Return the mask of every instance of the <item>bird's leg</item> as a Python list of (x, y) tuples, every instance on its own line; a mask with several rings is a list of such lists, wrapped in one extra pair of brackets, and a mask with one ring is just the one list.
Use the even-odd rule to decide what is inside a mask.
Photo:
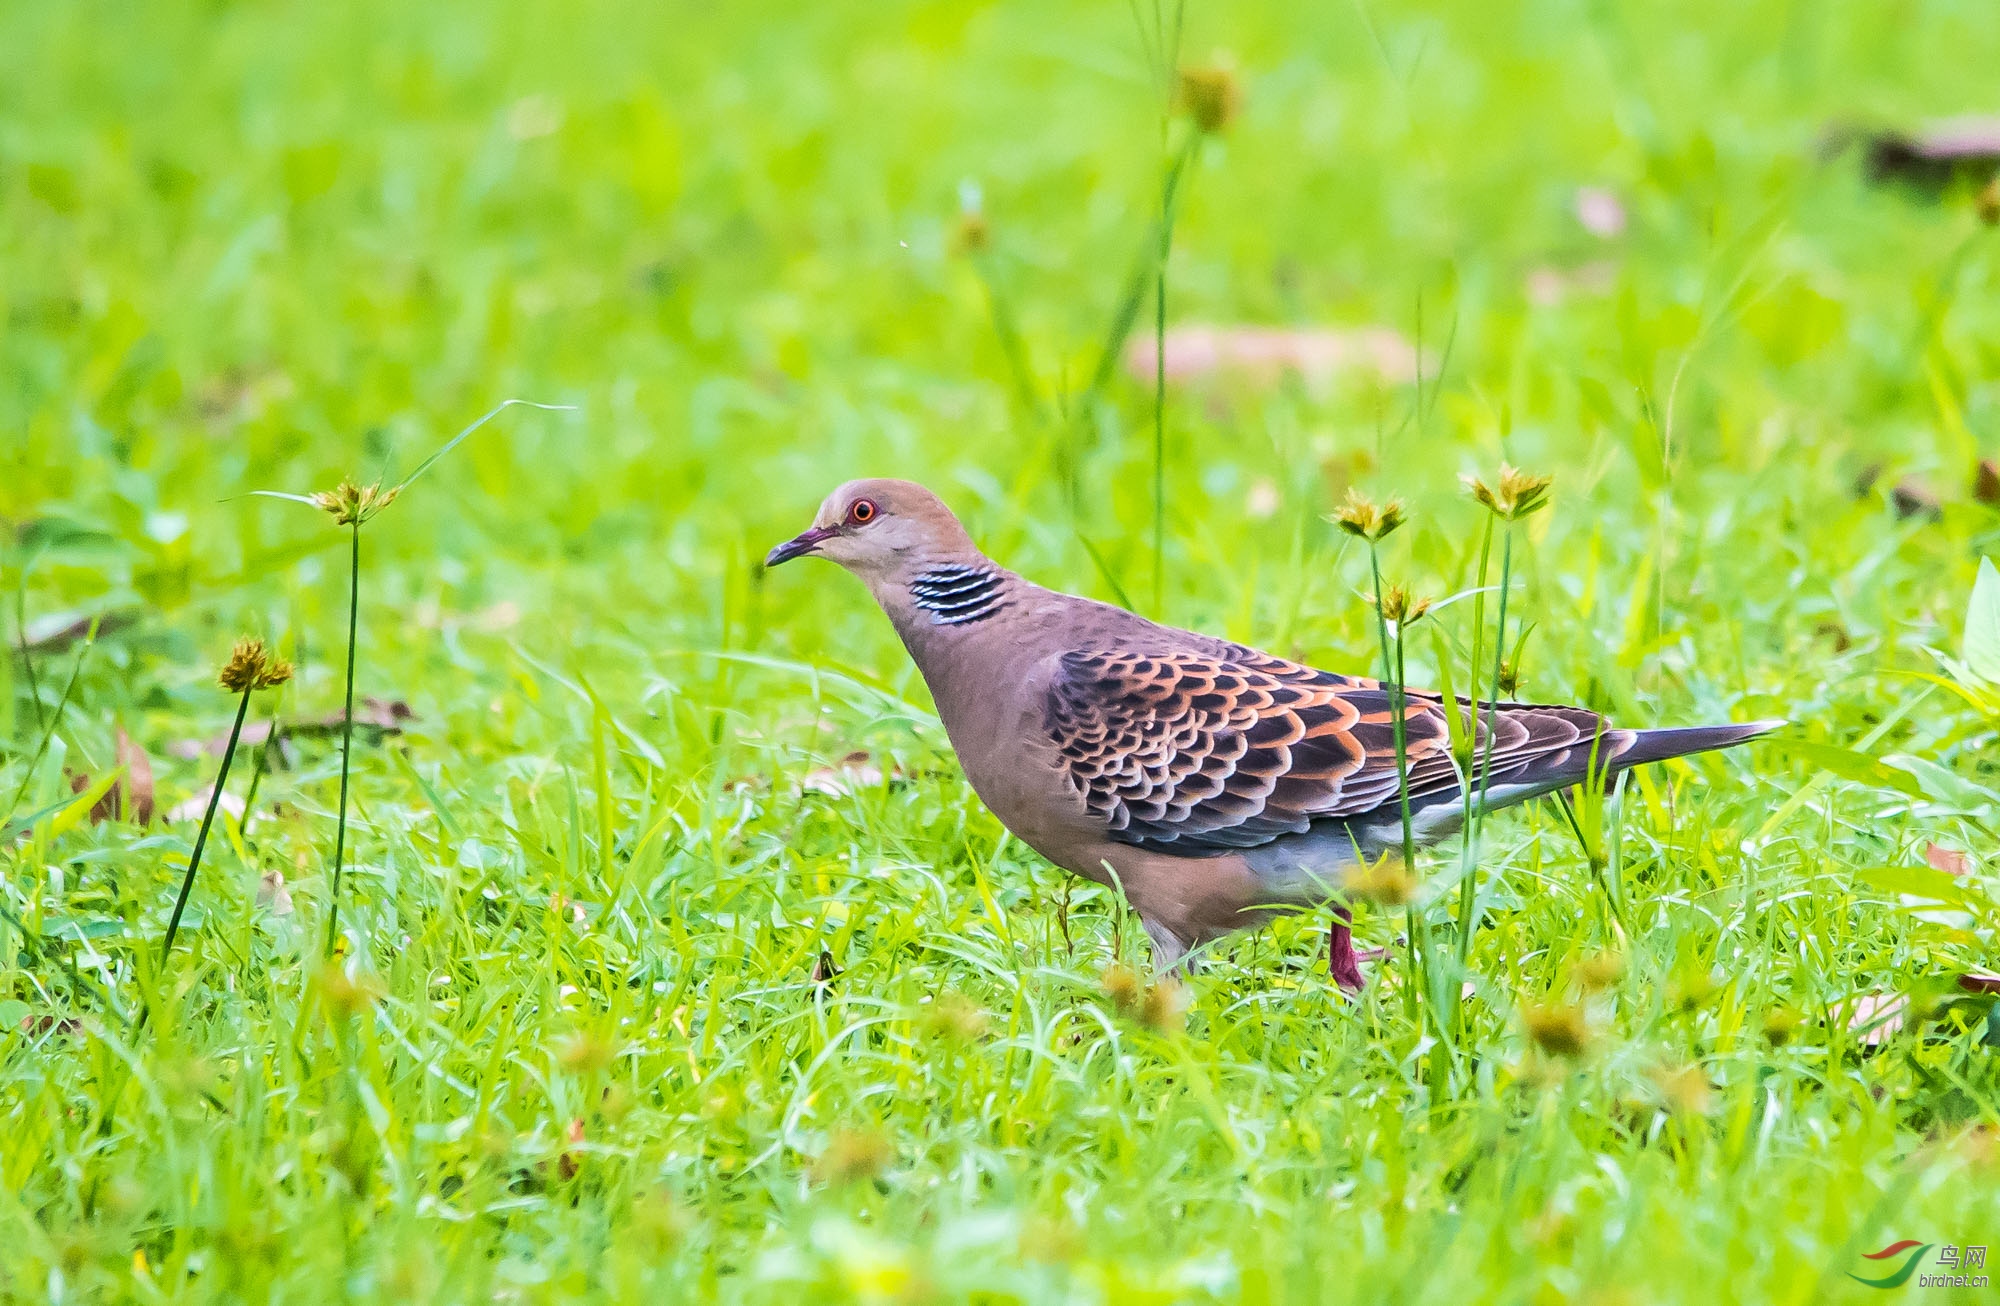
[(1154, 970), (1157, 975), (1184, 974), (1191, 968), (1187, 958), (1188, 946), (1166, 926), (1142, 916), (1142, 924), (1152, 944)]
[(1329, 935), (1328, 950), (1329, 972), (1334, 982), (1344, 991), (1357, 992), (1364, 987), (1366, 981), (1353, 944), (1349, 909), (1335, 906)]

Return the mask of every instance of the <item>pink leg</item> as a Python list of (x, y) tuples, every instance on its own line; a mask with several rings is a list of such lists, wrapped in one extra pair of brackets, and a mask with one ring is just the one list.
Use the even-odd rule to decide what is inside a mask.
[(1329, 972), (1334, 982), (1345, 991), (1356, 992), (1362, 989), (1366, 982), (1353, 944), (1349, 911), (1337, 907), (1333, 913), (1328, 945)]

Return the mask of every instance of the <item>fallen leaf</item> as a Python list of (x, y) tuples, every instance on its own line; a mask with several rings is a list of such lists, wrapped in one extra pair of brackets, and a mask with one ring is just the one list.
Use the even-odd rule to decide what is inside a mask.
[(123, 793), (131, 819), (141, 826), (149, 825), (155, 813), (155, 782), (150, 760), (144, 748), (131, 738), (121, 725), (115, 732), (115, 757), (126, 773), (114, 794)]
[[(838, 797), (863, 789), (882, 786), (885, 775), (866, 750), (855, 750), (845, 755), (832, 766), (816, 768), (807, 774), (801, 786), (806, 790)], [(903, 777), (901, 771), (893, 768), (889, 777), (900, 781)]]
[(1246, 513), (1252, 520), (1265, 520), (1275, 515), (1281, 505), (1281, 495), (1276, 483), (1267, 478), (1259, 478), (1250, 486), (1246, 502)]
[(1852, 639), (1849, 633), (1841, 623), (1831, 620), (1823, 620), (1815, 627), (1814, 636), (1828, 638), (1835, 653), (1844, 652), (1852, 647)]
[[(90, 824), (97, 824), (118, 819), (121, 811), (120, 796), (123, 776), (119, 781), (103, 791), (89, 809), (87, 816)], [(92, 787), (93, 778), (89, 772), (67, 772), (71, 793), (80, 795)]]
[(1963, 171), (1978, 173), (2000, 165), (2000, 116), (1967, 116), (1930, 122), (1913, 131), (1882, 130), (1867, 136), (1867, 170), (1872, 181), (1895, 179), (1941, 188)]
[(1891, 501), (1898, 518), (1905, 520), (1920, 516), (1935, 521), (1941, 514), (1940, 502), (1934, 490), (1923, 479), (1912, 476), (1899, 481), (1891, 492)]
[(1530, 269), (1525, 279), (1524, 290), (1529, 301), (1539, 306), (1553, 306), (1574, 295), (1597, 296), (1609, 293), (1616, 286), (1618, 265), (1611, 260), (1593, 260), (1570, 269), (1550, 265), (1538, 265)]
[[(203, 818), (214, 789), (212, 785), (199, 791), (171, 809), (165, 817), (166, 823), (198, 822)], [(240, 821), (244, 811), (243, 799), (225, 791), (220, 799), (219, 810)]]
[[(566, 1181), (574, 1179), (580, 1169), (580, 1158), (575, 1151), (567, 1149), (558, 1157), (558, 1170), (562, 1179)], [(573, 1150), (584, 1143), (586, 1137), (584, 1124), (581, 1118), (575, 1118), (568, 1124), (565, 1137)]]
[(99, 639), (132, 626), (137, 620), (136, 611), (115, 609), (99, 614), (80, 614), (73, 612), (51, 614), (28, 623), (20, 642), (31, 652), (60, 652), (89, 635), (93, 619), (97, 622), (97, 633)]
[[(1165, 333), (1164, 368), (1167, 379), (1179, 382), (1228, 374), (1268, 386), (1287, 373), (1296, 375), (1310, 387), (1322, 390), (1343, 373), (1366, 372), (1395, 385), (1418, 379), (1419, 353), (1401, 333), (1386, 327), (1333, 328), (1329, 327), (1286, 328), (1231, 324), (1177, 326)], [(1132, 341), (1125, 354), (1126, 369), (1136, 380), (1151, 381), (1159, 355), (1151, 338), (1142, 337)]]
[(1848, 1021), (1848, 1028), (1859, 1033), (1861, 1044), (1872, 1047), (1878, 1046), (1903, 1028), (1908, 1012), (1908, 999), (1904, 994), (1862, 994), (1855, 999)]
[[(379, 744), (384, 738), (401, 734), (405, 724), (417, 719), (407, 702), (400, 699), (386, 700), (368, 696), (357, 705), (354, 717), (355, 739), (366, 744)], [(283, 744), (294, 738), (338, 739), (343, 729), (343, 715), (336, 711), (316, 718), (279, 721), (274, 765), (283, 762)], [(219, 757), (227, 750), (229, 735), (225, 730), (205, 742), (181, 741), (169, 746), (169, 754), (186, 760), (198, 760), (204, 756)], [(265, 720), (245, 724), (239, 738), (239, 748), (260, 747), (271, 735), (272, 721)]]
[(2000, 974), (1981, 971), (1960, 975), (1958, 981), (1960, 988), (1966, 992), (1978, 994), (2000, 994)]
[(32, 1036), (37, 1036), (50, 1033), (65, 1035), (81, 1032), (82, 1027), (81, 1022), (75, 1018), (59, 1017), (49, 1014), (23, 1016), (20, 1025), (21, 1030)]
[(1953, 876), (1966, 875), (1970, 869), (1968, 855), (1962, 851), (1945, 848), (1935, 843), (1928, 843), (1925, 849), (1925, 861), (1934, 869)]
[(1981, 461), (1976, 470), (1974, 479), (1973, 496), (1976, 501), (1991, 506), (2000, 507), (2000, 460), (1990, 458)]
[(274, 868), (263, 873), (260, 877), (256, 895), (256, 903), (258, 907), (280, 917), (292, 914), (293, 904), (282, 872)]
[(1622, 234), (1626, 229), (1627, 217), (1624, 205), (1612, 191), (1598, 187), (1581, 187), (1575, 194), (1575, 210), (1579, 222), (1588, 232), (1601, 238), (1610, 239)]
[(811, 974), (812, 983), (819, 985), (828, 984), (842, 973), (827, 950), (820, 950)]

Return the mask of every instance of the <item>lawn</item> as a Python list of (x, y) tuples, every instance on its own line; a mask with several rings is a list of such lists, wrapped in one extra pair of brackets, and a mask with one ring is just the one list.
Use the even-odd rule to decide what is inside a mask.
[[(2000, 1244), (2000, 1015), (1960, 977), (2000, 969), (2000, 690), (1959, 669), (1981, 556), (2000, 560), (2000, 513), (1973, 473), (2000, 448), (2000, 242), (1967, 184), (1876, 183), (1843, 134), (1992, 109), (2000, 17), (1982, 1), (1206, 5), (1121, 4), (690, 5), (0, 2), (0, 614), (0, 1268), (0, 1301), (1806, 1302), (1880, 1299), (1886, 1244)], [(1000, 561), (1034, 579), (1345, 672), (1382, 667), (1368, 550), (1328, 522), (1349, 490), (1407, 505), (1383, 575), (1443, 603), (1407, 631), (1412, 683), (1489, 681), (1501, 550), (1510, 556), (1505, 655), (1520, 698), (1592, 704), (1631, 726), (1787, 717), (1790, 727), (1744, 748), (1646, 769), (1615, 799), (1523, 808), (1423, 857), (1413, 905), (1355, 904), (1370, 985), (1350, 1001), (1328, 979), (1325, 914), (1279, 921), (1154, 987), (1137, 920), (1014, 841), (965, 785), (920, 679), (860, 585), (824, 563), (758, 567), (839, 481), (879, 473), (924, 479)], [(257, 692), (176, 938), (166, 931), (240, 701), (215, 676), (245, 635), (297, 665), (289, 683)], [(1554, 477), (1550, 506), (1495, 536), (1460, 480), (1506, 464)], [(402, 479), (504, 399), (505, 407), (360, 528), (283, 497)], [(351, 784), (340, 834), (350, 581), (358, 581)], [(1203, 367), (1204, 342), (1303, 363)]]

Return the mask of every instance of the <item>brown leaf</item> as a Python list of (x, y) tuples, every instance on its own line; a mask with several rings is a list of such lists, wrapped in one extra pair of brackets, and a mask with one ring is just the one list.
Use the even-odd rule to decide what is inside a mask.
[(1991, 506), (2000, 507), (2000, 459), (1989, 458), (1981, 461), (1976, 470), (1974, 479), (1973, 496), (1976, 501)]
[[(168, 811), (164, 820), (170, 824), (201, 821), (215, 788), (211, 785), (191, 796)], [(240, 821), (244, 812), (243, 800), (236, 795), (225, 791), (220, 799), (219, 810)]]
[[(150, 762), (142, 747), (133, 742), (120, 726), (116, 732), (115, 757), (123, 772), (115, 783), (94, 802), (88, 814), (90, 822), (94, 824), (121, 819), (129, 813), (142, 826), (150, 823), (154, 812), (154, 784)], [(90, 787), (93, 779), (89, 773), (70, 773), (69, 778), (71, 793), (80, 795)]]
[(1903, 1028), (1908, 1014), (1908, 1000), (1905, 995), (1873, 993), (1858, 996), (1854, 1001), (1848, 1020), (1848, 1028), (1859, 1033), (1861, 1044), (1872, 1047), (1878, 1046)]
[[(354, 716), (354, 734), (357, 741), (367, 744), (379, 744), (384, 738), (401, 734), (405, 724), (417, 719), (407, 702), (401, 699), (385, 700), (368, 695), (357, 705)], [(335, 711), (319, 717), (279, 721), (277, 741), (280, 750), (287, 740), (298, 738), (339, 739), (343, 726), (342, 712)], [(225, 730), (205, 742), (181, 741), (169, 746), (171, 755), (188, 760), (197, 760), (204, 756), (220, 757), (227, 748), (229, 734)], [(270, 735), (271, 721), (247, 722), (239, 736), (239, 749), (261, 746)], [(274, 749), (273, 766), (278, 764), (278, 754)]]
[(1618, 264), (1609, 260), (1593, 260), (1570, 269), (1546, 264), (1535, 266), (1528, 271), (1524, 284), (1525, 294), (1530, 303), (1540, 306), (1552, 306), (1575, 296), (1592, 297), (1607, 294), (1617, 285)]
[[(558, 1171), (562, 1179), (566, 1181), (574, 1179), (581, 1167), (581, 1156), (575, 1150), (564, 1150), (558, 1158)], [(581, 1118), (575, 1118), (568, 1124), (566, 1131), (566, 1139), (573, 1149), (584, 1143), (586, 1137), (584, 1123)]]
[(1925, 850), (1925, 860), (1932, 868), (1950, 875), (1959, 876), (1967, 874), (1970, 868), (1968, 856), (1965, 852), (1946, 848), (1934, 843), (1927, 843)]
[(98, 637), (102, 638), (133, 625), (137, 619), (136, 612), (129, 610), (113, 610), (100, 614), (77, 614), (73, 612), (52, 614), (28, 623), (21, 641), (30, 653), (46, 653), (59, 652), (84, 639), (89, 633), (92, 621), (96, 619)]
[(149, 825), (155, 813), (155, 781), (149, 757), (144, 748), (132, 739), (121, 725), (115, 732), (115, 757), (126, 772), (119, 785), (113, 792), (123, 791), (128, 801), (129, 815), (140, 826)]
[(256, 894), (256, 904), (277, 917), (287, 916), (293, 913), (293, 904), (282, 872), (274, 868), (261, 874)]
[(32, 1036), (47, 1034), (67, 1035), (80, 1032), (82, 1028), (81, 1022), (75, 1018), (61, 1017), (46, 1013), (37, 1015), (33, 1014), (23, 1017), (20, 1023), (21, 1030)]
[(1963, 991), (1978, 994), (2000, 994), (2000, 974), (1980, 971), (1961, 975), (1958, 980), (1959, 986)]
[[(1362, 372), (1394, 385), (1412, 382), (1418, 377), (1419, 353), (1402, 334), (1389, 327), (1331, 328), (1282, 328), (1235, 324), (1190, 324), (1169, 329), (1164, 340), (1164, 370), (1168, 379), (1179, 382), (1224, 375), (1236, 376), (1260, 385), (1275, 384), (1284, 374), (1296, 375), (1310, 387), (1321, 390), (1342, 374)], [(1135, 379), (1152, 380), (1159, 355), (1150, 336), (1134, 339), (1125, 354), (1126, 369)]]
[(1970, 116), (1931, 122), (1914, 131), (1887, 130), (1874, 133), (1867, 138), (1867, 168), (1872, 181), (1898, 179), (1940, 189), (1962, 172), (1979, 175), (2000, 164), (2000, 117)]
[(828, 984), (842, 973), (827, 950), (820, 950), (811, 974), (812, 983), (819, 985)]
[[(884, 780), (884, 773), (866, 750), (855, 750), (845, 755), (831, 767), (819, 767), (808, 773), (802, 784), (805, 790), (838, 797), (864, 789), (880, 787)], [(903, 780), (900, 770), (892, 767), (890, 779)]]
[(1934, 490), (1921, 478), (1913, 476), (1898, 482), (1891, 492), (1891, 501), (1898, 518), (1905, 520), (1919, 516), (1935, 521), (1941, 514), (1940, 500)]

